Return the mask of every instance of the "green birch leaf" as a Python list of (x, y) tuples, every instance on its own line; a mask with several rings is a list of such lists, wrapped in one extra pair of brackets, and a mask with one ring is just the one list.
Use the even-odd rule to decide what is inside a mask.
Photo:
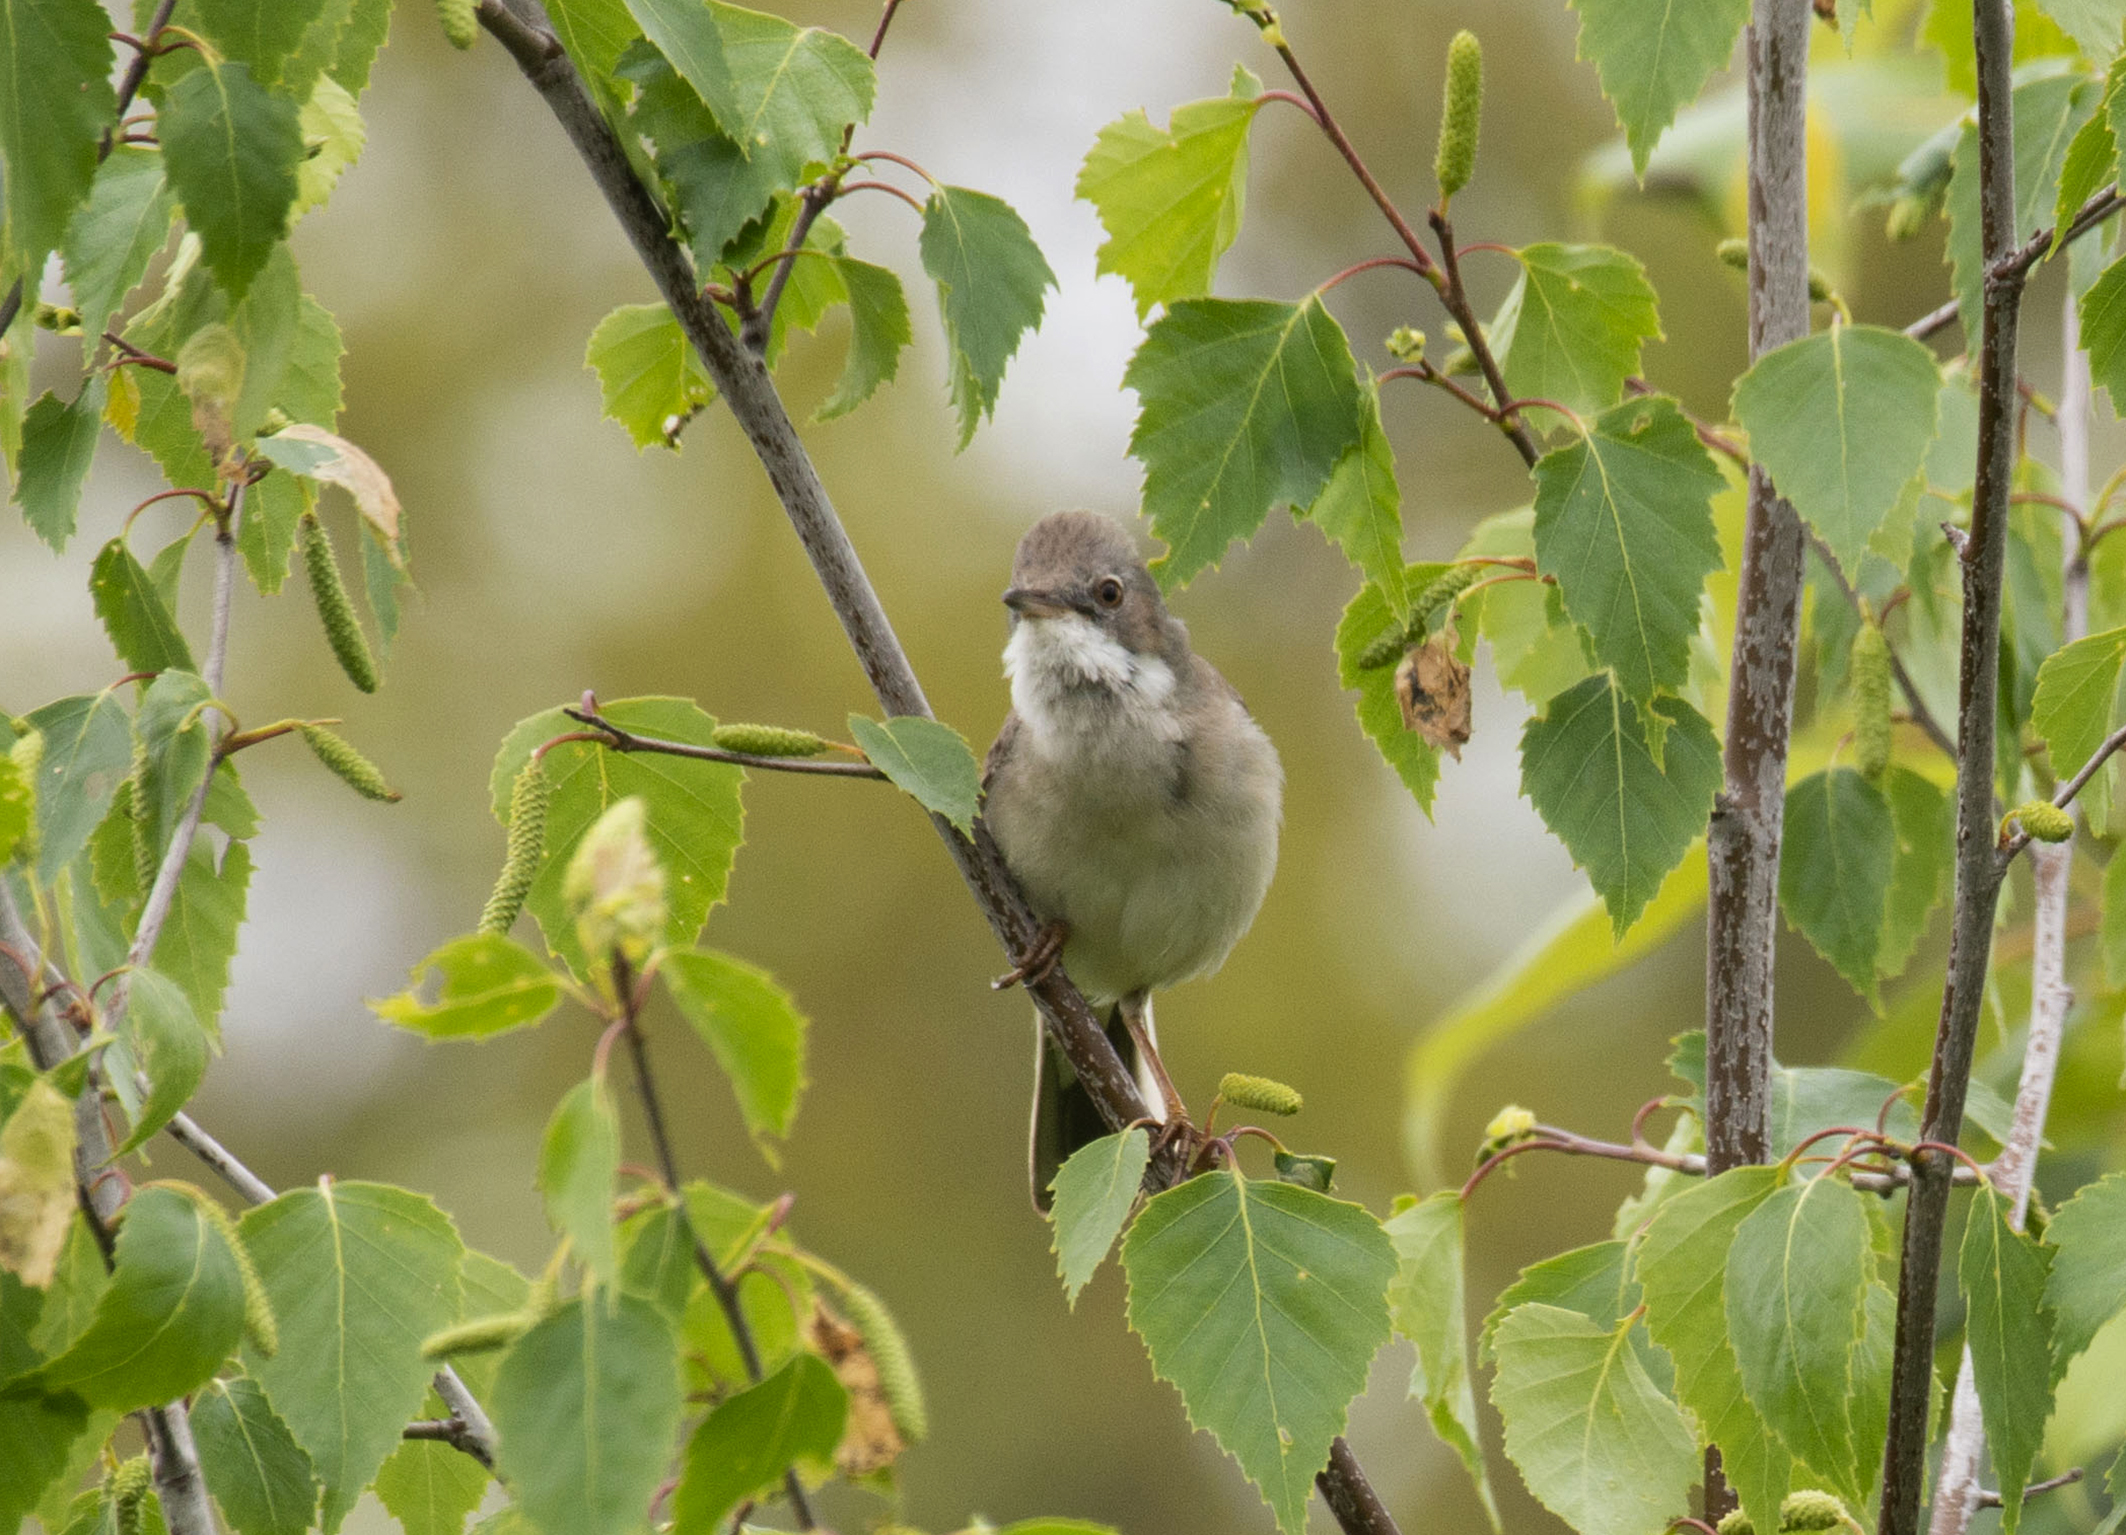
[(1537, 1499), (1584, 1535), (1648, 1535), (1684, 1512), (1699, 1469), (1696, 1443), (1679, 1407), (1653, 1385), (1628, 1340), (1633, 1322), (1605, 1329), (1579, 1313), (1533, 1302), (1509, 1312), (1495, 1333), (1498, 1367), (1490, 1392), (1503, 1420), (1506, 1451)]
[(1725, 1274), (1725, 1308), (1731, 1342), (1749, 1401), (1792, 1453), (1852, 1506), (1862, 1503), (1877, 1468), (1858, 1466), (1846, 1402), (1853, 1377), (1852, 1359), (1862, 1331), (1870, 1257), (1868, 1223), (1860, 1195), (1838, 1178), (1818, 1178), (1777, 1188), (1741, 1221), (1728, 1252)]
[(1622, 938), (1705, 828), (1722, 775), (1718, 745), (1706, 720), (1681, 699), (1657, 698), (1653, 707), (1670, 722), (1662, 762), (1655, 765), (1636, 709), (1610, 675), (1598, 673), (1551, 701), (1547, 716), (1529, 721), (1521, 736), (1522, 791), (1588, 876), (1610, 913), (1614, 937)]
[(1932, 354), (1923, 344), (1896, 332), (1872, 326), (1834, 324), (1831, 328), (1764, 354), (1735, 385), (1734, 416), (1750, 434), (1750, 450), (1803, 519), (1820, 535), (1850, 579), (1857, 574), (1869, 540), (1895, 506), (1904, 487), (1919, 472), (1937, 428), (1940, 375)]
[(420, 1409), (433, 1366), (421, 1354), (421, 1341), (459, 1318), (462, 1246), (450, 1221), (427, 1198), (389, 1185), (327, 1179), (312, 1188), (292, 1190), (245, 1214), (240, 1226), (279, 1322), (284, 1345), (269, 1359), (246, 1350), (246, 1366), (310, 1459), (323, 1489), (321, 1528), (332, 1535)]
[(217, 868), (212, 852), (203, 842), (193, 845), (166, 922), (150, 960), (156, 969), (180, 985), (209, 1036), (218, 1042), (222, 1003), (246, 908), (248, 885), (253, 865), (245, 842), (230, 841)]
[(1343, 331), (1315, 296), (1300, 304), (1212, 299), (1178, 300), (1149, 328), (1123, 379), (1141, 403), (1129, 450), (1145, 467), (1144, 510), (1169, 548), (1152, 566), (1162, 586), (1171, 591), (1220, 561), (1232, 542), (1251, 538), (1274, 505), (1311, 505), (1346, 453), (1363, 436), (1363, 396)]
[(133, 813), (146, 821), (145, 841), (158, 860), (212, 765), (212, 742), (204, 721), (204, 707), (211, 697), (202, 679), (190, 673), (172, 670), (157, 676), (141, 699), (134, 728), (145, 757), (145, 775), (134, 784)]
[(1137, 1198), (1150, 1154), (1150, 1133), (1141, 1126), (1086, 1143), (1062, 1164), (1049, 1186), (1054, 1198), (1049, 1214), (1054, 1230), (1052, 1249), (1058, 1259), (1058, 1272), (1071, 1308), (1120, 1235)]
[(0, 165), (6, 193), (0, 220), (10, 277), (28, 273), (32, 291), (46, 255), (61, 244), (71, 215), (89, 190), (97, 169), (99, 138), (115, 117), (109, 18), (96, 0), (0, 0)]
[(1611, 101), (1630, 149), (1634, 171), (1642, 180), (1654, 146), (1681, 108), (1695, 99), (1708, 78), (1728, 66), (1736, 40), (1750, 15), (1748, 0), (1703, 0), (1696, 4), (1652, 6), (1637, 0), (1576, 0), (1581, 19), (1577, 56), (1595, 65), (1604, 95)]
[(940, 722), (917, 716), (893, 717), (882, 723), (852, 713), (847, 720), (854, 742), (886, 777), (930, 811), (944, 818), (970, 838), (981, 795), (980, 767), (962, 735)]
[(1243, 213), (1248, 163), (1248, 135), (1260, 103), (1261, 81), (1238, 70), (1231, 95), (1176, 107), (1165, 130), (1153, 126), (1140, 108), (1101, 128), (1079, 171), (1074, 192), (1093, 206), (1109, 237), (1097, 252), (1097, 272), (1121, 275), (1132, 288), (1140, 322), (1158, 305), (1209, 295), (1219, 258), (1236, 237)]
[(373, 60), (386, 38), (392, 0), (328, 0), (304, 32), (302, 41), (282, 65), (281, 91), (292, 100), (307, 98), (320, 74), (326, 74), (351, 97), (359, 97), (366, 88)]
[(2089, 59), (2100, 62), (2112, 58), (2120, 52), (2122, 24), (2126, 24), (2126, 4), (2119, 0), (2041, 0), (2042, 11), (2066, 33)]
[(625, 426), (638, 451), (654, 444), (678, 450), (678, 428), (717, 395), (672, 311), (661, 304), (622, 304), (598, 323), (582, 361), (595, 374), (607, 417)]
[[(1357, 663), (1375, 641), (1394, 627), (1401, 629), (1392, 600), (1383, 588), (1369, 582), (1346, 606), (1335, 635), (1339, 686), (1357, 692), (1356, 715), (1361, 727), (1422, 808), (1429, 816), (1439, 775), (1439, 754), (1416, 732), (1406, 727), (1395, 691), (1393, 666), (1363, 668)], [(1442, 563), (1406, 566), (1400, 586), (1406, 592), (1417, 591), (1448, 567)]]
[(1975, 1192), (1958, 1263), (1959, 1283), (1966, 1302), (1966, 1337), (1985, 1426), (1985, 1439), (2001, 1496), (2003, 1535), (2013, 1535), (2021, 1514), (2022, 1497), (2053, 1406), (2053, 1314), (2044, 1304), (2049, 1265), (2045, 1250), (2009, 1225), (2009, 1204), (1991, 1186), (1981, 1185)]
[(2105, 981), (2114, 988), (2126, 982), (2126, 859), (2115, 853), (2105, 866), (2101, 896), (2100, 945), (2103, 953)]
[(151, 969), (137, 968), (130, 972), (127, 1009), (120, 1032), (138, 1068), (148, 1076), (151, 1087), (132, 1116), (132, 1130), (112, 1154), (114, 1159), (138, 1148), (187, 1103), (206, 1073), (209, 1051), (208, 1037), (181, 986)]
[(1251, 1181), (1231, 1168), (1192, 1179), (1147, 1201), (1122, 1245), (1130, 1325), (1145, 1341), (1157, 1374), (1179, 1388), (1193, 1426), (1210, 1432), (1262, 1492), (1286, 1535), (1302, 1533), (1314, 1477), (1327, 1461), (1331, 1440), (1344, 1429), (1349, 1402), (1364, 1388), (1369, 1363), (1391, 1332), (1386, 1292), (1397, 1268), (1394, 1247), (1374, 1217), (1361, 1208), (1291, 1184)]
[[(401, 1443), (380, 1469), (372, 1486), (377, 1498), (408, 1535), (462, 1535), (466, 1520), (482, 1503), (492, 1479), (481, 1463), (452, 1446), (441, 1442), (408, 1440)], [(441, 1399), (431, 1390), (423, 1408), (424, 1416), (448, 1416)]]
[(135, 672), (194, 671), (192, 654), (173, 618), (142, 567), (122, 540), (115, 537), (100, 550), (91, 572), (90, 592), (94, 608), (121, 659)]
[[(2057, 200), (2060, 174), (2071, 143), (2083, 122), (2098, 108), (2102, 90), (2100, 84), (2070, 71), (2028, 79), (2014, 88), (2012, 100), (2014, 150), (2015, 244), (2029, 240), (2049, 223)], [(1975, 121), (1966, 124), (1956, 148), (1945, 203), (1949, 226), (1946, 257), (1952, 268), (1953, 286), (1967, 338), (1980, 335), (1982, 261), (1978, 197), (1977, 135)], [(1963, 32), (1969, 33), (1969, 17), (1964, 17)]]
[(613, 1280), (617, 1265), (613, 1211), (620, 1149), (618, 1118), (602, 1075), (595, 1073), (564, 1095), (546, 1128), (536, 1174), (550, 1226), (571, 1240), (574, 1254), (601, 1286)]
[(658, 972), (686, 1021), (709, 1049), (733, 1086), (746, 1127), (766, 1154), (765, 1136), (788, 1137), (805, 1083), (805, 1040), (807, 1021), (792, 999), (768, 973), (728, 955), (710, 951), (671, 950), (659, 962)]
[[(2047, 257), (2056, 254), (2078, 211), (2090, 197), (2116, 178), (2118, 170), (2117, 143), (2112, 121), (2122, 83), (2126, 83), (2126, 63), (2114, 58), (2108, 72), (2101, 105), (2076, 132), (2063, 158), (2052, 216), (2053, 240)], [(2113, 48), (2119, 40), (2114, 35)]]
[(1899, 841), (1890, 806), (1882, 792), (1853, 768), (1835, 767), (1811, 775), (1787, 789), (1778, 896), (1787, 920), (1872, 1005), (1879, 1005), (1878, 965)]
[(848, 1414), (848, 1394), (825, 1359), (804, 1350), (775, 1373), (718, 1404), (690, 1437), (673, 1503), (673, 1535), (718, 1535), (728, 1514), (740, 1504), (761, 1497), (780, 1483), (786, 1471), (797, 1462), (832, 1463)]
[(1777, 1529), (1780, 1505), (1790, 1485), (1792, 1462), (1779, 1438), (1768, 1431), (1747, 1399), (1735, 1351), (1728, 1341), (1725, 1293), (1726, 1260), (1737, 1229), (1779, 1186), (1776, 1167), (1740, 1167), (1678, 1192), (1661, 1205), (1639, 1243), (1634, 1266), (1646, 1304), (1646, 1322), (1652, 1337), (1674, 1360), (1677, 1398), (1696, 1418), (1703, 1441), (1719, 1446), (1728, 1477), (1752, 1523)]
[(926, 201), (918, 251), (924, 268), (935, 284), (950, 357), (950, 391), (960, 424), (959, 447), (965, 449), (982, 417), (992, 416), (1004, 372), (1025, 333), (1038, 327), (1043, 314), (1045, 291), (1056, 286), (1055, 277), (1021, 217), (1006, 203), (985, 193), (938, 185)]
[[(501, 934), (479, 933), (454, 940), (422, 959), (410, 974), (415, 985), (394, 997), (370, 1001), (371, 1010), (390, 1024), (433, 1038), (484, 1037), (540, 1021), (558, 1005), (562, 994), (561, 980), (536, 955)], [(440, 974), (440, 990), (435, 1002), (425, 1001), (418, 993), (431, 971)]]
[(565, 1303), (517, 1340), (503, 1360), (488, 1403), (500, 1438), (498, 1469), (525, 1514), (538, 1529), (580, 1535), (636, 1535), (647, 1528), (647, 1510), (667, 1467), (683, 1407), (677, 1338), (659, 1308), (638, 1296), (621, 1293)]
[(338, 82), (322, 76), (299, 111), (299, 126), (307, 147), (316, 146), (298, 168), (298, 196), (291, 215), (296, 218), (327, 202), (341, 175), (357, 161), (366, 145), (367, 132), (354, 97)]
[[(81, 1400), (71, 1395), (57, 1396), (30, 1395), (17, 1398), (0, 1396), (0, 1440), (10, 1451), (0, 1466), (0, 1528), (16, 1529), (53, 1485), (62, 1483), (72, 1448), (81, 1439), (89, 1414)], [(24, 1284), (14, 1273), (0, 1268), (0, 1383), (33, 1370), (42, 1357), (33, 1340), (53, 1302), (45, 1293)]]
[(1579, 1313), (1606, 1331), (1639, 1305), (1639, 1289), (1631, 1268), (1629, 1246), (1620, 1238), (1575, 1248), (1522, 1268), (1516, 1281), (1501, 1292), (1481, 1327), (1477, 1355), (1479, 1363), (1495, 1363), (1493, 1350), (1497, 1328), (1514, 1309), (1531, 1301)]
[(1595, 419), (1588, 433), (1540, 459), (1533, 472), (1536, 483), (1534, 542), (1539, 572), (1555, 577), (1566, 610), (1588, 635), (1597, 661), (1612, 668), (1632, 701), (1644, 706), (1658, 690), (1678, 688), (1690, 677), (1690, 647), (1700, 628), (1700, 599), (1706, 576), (1723, 565), (1710, 502), (1725, 483), (1685, 416), (1665, 397), (1626, 401)]
[[(192, 1403), (191, 1424), (197, 1442), (202, 1472), (225, 1517), (238, 1535), (301, 1535), (311, 1528), (318, 1502), (318, 1485), (307, 1454), (298, 1444), (258, 1384), (247, 1375), (210, 1381)], [(470, 1460), (446, 1446), (435, 1446), (471, 1464)]]
[(72, 1393), (93, 1406), (127, 1411), (184, 1397), (210, 1379), (237, 1345), (242, 1333), (243, 1296), (236, 1256), (225, 1239), (189, 1197), (169, 1189), (149, 1187), (129, 1200), (117, 1237), (115, 1266), (87, 1331), (36, 1373), (37, 1388), (48, 1394)]
[(166, 172), (192, 230), (199, 234), (204, 260), (228, 295), (239, 300), (287, 232), (289, 213), (298, 192), (297, 168), (305, 156), (296, 103), (267, 91), (244, 64), (206, 62), (186, 74), (169, 89), (157, 120)]
[[(2049, 655), (2039, 668), (2031, 705), (2030, 723), (2049, 748), (2054, 776), (2063, 781), (2074, 776), (2126, 717), (2126, 690), (2122, 690), (2122, 665), (2126, 665), (2126, 626), (2090, 635)], [(2082, 793), (2091, 817), (2100, 816), (2116, 777), (2115, 762), (2106, 761)]]
[(2126, 257), (2109, 264), (2080, 301), (2078, 334), (2081, 347), (2089, 353), (2093, 380), (2108, 391), (2114, 415), (2119, 415), (2126, 402)]
[[(742, 139), (735, 97), (735, 80), (716, 12), (699, 0), (626, 0), (626, 9), (640, 29), (709, 110), (727, 136), (737, 143), (740, 153), (750, 156), (751, 143)], [(615, 45), (612, 57), (596, 65), (600, 74), (612, 70), (621, 50)], [(618, 36), (618, 29), (605, 24), (610, 35)], [(604, 10), (604, 3), (590, 9)]]
[(899, 278), (888, 269), (843, 256), (835, 260), (846, 291), (850, 313), (851, 332), (844, 368), (831, 395), (814, 416), (823, 422), (847, 414), (866, 401), (883, 384), (895, 379), (900, 352), (912, 337), (908, 307)]
[[(698, 936), (712, 906), (723, 898), (733, 860), (743, 840), (742, 768), (653, 754), (616, 754), (590, 743), (570, 742), (552, 749), (543, 760), (553, 787), (547, 818), (547, 854), (525, 904), (537, 919), (551, 951), (582, 973), (585, 962), (560, 890), (570, 856), (581, 837), (614, 802), (634, 795), (644, 801), (649, 841), (667, 875), (668, 941), (688, 945)], [(646, 736), (709, 745), (716, 721), (686, 700), (650, 697), (601, 703), (601, 713), (624, 728)], [(558, 708), (519, 722), (502, 745), (490, 782), (493, 813), (506, 827), (511, 790), (518, 770), (541, 743), (576, 727)]]
[(2053, 1338), (2054, 1376), (2062, 1374), (2070, 1361), (2087, 1349), (2099, 1330), (2126, 1306), (2126, 1173), (2115, 1173), (2085, 1186), (2056, 1211), (2045, 1233), (2054, 1250), (2043, 1303), (2057, 1318)]
[(1412, 594), (1405, 583), (1399, 492), (1392, 449), (1380, 422), (1377, 385), (1370, 384), (1360, 395), (1360, 437), (1343, 455), (1311, 507), (1303, 515), (1343, 551), (1347, 559), (1379, 590), (1397, 620), (1407, 624)]
[[(719, 98), (688, 74), (726, 133), (750, 159), (770, 169), (777, 191), (795, 186), (808, 167), (829, 164), (840, 151), (845, 130), (868, 119), (875, 92), (874, 67), (868, 55), (840, 35), (815, 27), (800, 28), (780, 17), (710, 0), (709, 7), (728, 71), (729, 93)], [(668, 8), (674, 0), (630, 0), (648, 30), (646, 11)]]
[(1586, 415), (1617, 404), (1626, 378), (1639, 372), (1642, 344), (1662, 338), (1654, 292), (1639, 261), (1615, 247), (1537, 243), (1515, 252), (1523, 271), (1487, 331), (1512, 397), (1551, 399)]
[(1953, 864), (1954, 813), (1947, 791), (1911, 769), (1893, 766), (1880, 785), (1889, 804), (1897, 841), (1880, 944), (1876, 956), (1876, 974), (1885, 980), (1902, 973), (1925, 932), (1931, 915), (1947, 893)]
[(658, 1203), (629, 1217), (619, 1229), (621, 1247), (618, 1274), (618, 1288), (654, 1302), (676, 1326), (681, 1324), (699, 1278), (693, 1249), (694, 1233), (683, 1203), (676, 1200), (669, 1204)]
[(0, 1271), (11, 1272), (38, 1289), (50, 1286), (68, 1244), (74, 1204), (75, 1136), (72, 1105), (60, 1088), (13, 1065), (2, 1085), (8, 1094), (5, 1123), (0, 1123), (0, 1187), (6, 1188), (6, 1204), (0, 1207)]
[(28, 723), (44, 735), (45, 747), (37, 771), (38, 880), (50, 885), (88, 842), (89, 836), (108, 810), (117, 787), (130, 770), (132, 730), (114, 691), (60, 699), (29, 713)]
[(133, 288), (141, 282), (154, 255), (167, 243), (175, 202), (164, 180), (162, 157), (150, 148), (118, 144), (97, 171), (86, 202), (74, 211), (62, 249), (66, 279), (82, 318), (83, 336), (101, 336)]
[(55, 552), (62, 552), (74, 532), (79, 499), (101, 435), (105, 385), (102, 375), (91, 376), (71, 403), (47, 391), (32, 405), (24, 417), (13, 499), (22, 507), (26, 523)]
[(0, 870), (12, 862), (25, 837), (32, 831), (36, 820), (35, 787), (31, 776), (13, 756), (0, 757)]
[(1396, 1331), (1413, 1342), (1417, 1355), (1408, 1395), (1423, 1402), (1435, 1433), (1455, 1452), (1472, 1481), (1494, 1532), (1502, 1529), (1483, 1459), (1470, 1373), (1464, 1281), (1464, 1207), (1458, 1191), (1442, 1190), (1394, 1215), (1383, 1225), (1397, 1253), (1398, 1269), (1387, 1293)]
[(224, 56), (248, 65), (259, 85), (272, 86), (280, 81), (283, 62), (301, 45), (307, 31), (324, 10), (325, 0), (196, 0), (195, 23)]
[(86, 1331), (94, 1316), (95, 1308), (110, 1282), (98, 1244), (82, 1219), (72, 1220), (50, 1282), (44, 1293), (44, 1305), (29, 1333), (29, 1345), (42, 1356), (61, 1353)]
[[(609, 79), (624, 48), (644, 32), (625, 0), (557, 0), (545, 8), (567, 53), (589, 81), (600, 82)], [(660, 28), (691, 26), (696, 15), (711, 37), (698, 48), (706, 54), (704, 67), (713, 69), (720, 60), (720, 47), (702, 6), (678, 0), (657, 0), (655, 12)]]
[[(1463, 613), (1473, 613), (1480, 633), (1491, 647), (1494, 666), (1501, 682), (1539, 707), (1592, 672), (1581, 633), (1565, 613), (1557, 587), (1535, 582), (1509, 582), (1491, 586), (1464, 599)], [(1460, 557), (1534, 558), (1533, 505), (1496, 515), (1480, 523), (1460, 552)]]
[(712, 110), (647, 39), (637, 39), (622, 54), (615, 73), (633, 85), (632, 126), (653, 145), (655, 167), (701, 267), (711, 266), (750, 225), (756, 228), (779, 191), (787, 189), (765, 159), (753, 159), (723, 130)]

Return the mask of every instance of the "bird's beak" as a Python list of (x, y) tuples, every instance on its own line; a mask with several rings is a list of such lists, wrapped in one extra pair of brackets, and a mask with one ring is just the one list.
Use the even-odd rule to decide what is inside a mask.
[(1015, 586), (1004, 592), (1002, 600), (1016, 615), (1026, 618), (1045, 618), (1061, 616), (1074, 610), (1071, 604), (1054, 593), (1031, 588)]

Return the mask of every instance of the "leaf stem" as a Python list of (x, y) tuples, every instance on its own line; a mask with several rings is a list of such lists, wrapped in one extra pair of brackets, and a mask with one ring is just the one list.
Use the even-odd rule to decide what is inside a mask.
[(887, 193), (903, 201), (920, 215), (925, 212), (925, 204), (903, 189), (883, 180), (872, 179), (841, 183), (832, 194), (834, 200), (862, 191), (877, 191)]
[(1318, 286), (1314, 291), (1318, 295), (1332, 290), (1351, 277), (1380, 267), (1396, 267), (1425, 276), (1425, 269), (1407, 258), (1391, 256), (1380, 256), (1366, 259), (1343, 269)]

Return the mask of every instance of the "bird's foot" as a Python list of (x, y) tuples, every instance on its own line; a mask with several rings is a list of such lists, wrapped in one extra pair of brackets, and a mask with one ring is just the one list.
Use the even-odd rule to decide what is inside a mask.
[(1002, 991), (1018, 985), (1031, 987), (1045, 980), (1057, 963), (1069, 935), (1069, 925), (1061, 920), (1049, 923), (1038, 932), (1032, 944), (1013, 969), (991, 981), (992, 990)]

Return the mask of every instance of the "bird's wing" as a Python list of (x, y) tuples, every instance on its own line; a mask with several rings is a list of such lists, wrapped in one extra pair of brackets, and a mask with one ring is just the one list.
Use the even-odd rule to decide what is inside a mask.
[(984, 760), (981, 785), (985, 793), (989, 788), (1002, 762), (1012, 749), (1021, 728), (1021, 721), (1015, 710), (1007, 714)]

